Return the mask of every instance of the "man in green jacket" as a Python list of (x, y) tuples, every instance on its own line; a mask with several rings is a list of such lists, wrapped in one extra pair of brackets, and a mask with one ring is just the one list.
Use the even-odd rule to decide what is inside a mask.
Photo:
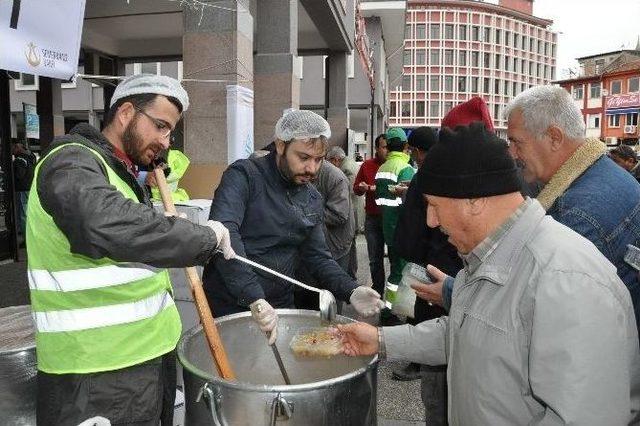
[[(403, 129), (399, 128), (389, 128), (386, 134), (388, 153), (386, 160), (380, 167), (376, 175), (376, 204), (381, 206), (382, 212), (384, 241), (387, 246), (390, 265), (390, 274), (386, 282), (385, 295), (395, 294), (401, 278), (402, 270), (406, 262), (396, 254), (393, 246), (395, 231), (399, 215), (399, 208), (402, 203), (402, 195), (415, 174), (415, 170), (409, 165), (410, 158), (407, 137)], [(391, 308), (391, 300), (385, 300), (386, 307)]]
[(219, 222), (209, 221), (205, 227), (177, 217), (167, 217), (153, 209), (148, 192), (136, 181), (137, 167), (149, 165), (160, 151), (168, 148), (170, 134), (188, 107), (188, 96), (178, 81), (168, 77), (143, 74), (126, 78), (115, 90), (102, 133), (88, 124), (79, 124), (69, 134), (53, 141), (36, 168), (27, 211), (27, 240), (28, 270), (31, 304), (36, 327), (37, 377), (37, 425), (76, 425), (95, 416), (107, 418), (113, 424), (172, 425), (176, 375), (174, 350), (181, 333), (181, 322), (173, 298), (167, 267), (182, 267), (206, 263), (220, 249), (228, 259), (233, 257), (228, 230)]

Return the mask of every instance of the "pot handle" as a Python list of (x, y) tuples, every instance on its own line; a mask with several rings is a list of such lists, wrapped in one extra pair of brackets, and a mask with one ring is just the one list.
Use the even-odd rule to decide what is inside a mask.
[(271, 406), (271, 420), (270, 425), (275, 426), (278, 419), (279, 420), (288, 420), (292, 417), (293, 411), (293, 404), (288, 402), (279, 392), (278, 394), (273, 400)]
[(195, 402), (199, 402), (203, 399), (209, 410), (213, 420), (214, 426), (222, 426), (220, 420), (219, 422), (216, 406), (216, 399), (214, 395), (214, 391), (208, 382), (206, 382), (199, 391)]

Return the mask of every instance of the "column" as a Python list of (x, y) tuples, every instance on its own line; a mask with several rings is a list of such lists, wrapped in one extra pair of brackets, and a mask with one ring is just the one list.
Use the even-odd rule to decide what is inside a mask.
[(36, 95), (37, 111), (39, 116), (40, 142), (41, 150), (45, 150), (55, 136), (65, 135), (64, 118), (62, 108), (62, 103), (61, 80), (39, 76), (39, 88)]
[(347, 153), (347, 130), (349, 123), (348, 100), (347, 61), (347, 52), (331, 52), (328, 56), (326, 70), (326, 80), (325, 82), (328, 86), (328, 101), (327, 120), (331, 126), (332, 136), (331, 141), (333, 145), (342, 147)]
[(227, 167), (227, 113), (226, 86), (238, 84), (253, 90), (253, 19), (249, 9), (250, 0), (225, 0), (206, 2), (202, 9), (194, 10), (187, 5), (183, 7), (184, 24), (183, 45), (183, 84), (189, 95), (190, 106), (184, 117), (184, 151), (191, 161), (191, 166), (183, 180), (185, 186), (192, 198), (211, 198), (213, 189), (219, 182), (222, 171)]
[(257, 5), (257, 19), (256, 52), (254, 59), (255, 72), (254, 76), (255, 86), (255, 136), (254, 140), (256, 149), (262, 148), (272, 141), (275, 123), (281, 116), (283, 111), (290, 108), (299, 108), (300, 96), (300, 80), (294, 69), (294, 61), (297, 55), (298, 21), (298, 0), (260, 0)]

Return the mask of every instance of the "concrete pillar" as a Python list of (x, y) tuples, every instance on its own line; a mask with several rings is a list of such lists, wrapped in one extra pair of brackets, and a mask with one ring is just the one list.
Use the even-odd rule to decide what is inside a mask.
[(222, 171), (227, 167), (227, 113), (226, 86), (236, 84), (253, 89), (253, 19), (249, 9), (249, 0), (210, 1), (213, 7), (204, 7), (204, 13), (200, 9), (194, 10), (187, 5), (183, 7), (184, 26), (183, 45), (183, 84), (190, 96), (190, 107), (184, 117), (184, 151), (191, 161), (191, 165), (182, 181), (192, 198), (211, 198), (214, 188), (219, 182)]
[(40, 140), (41, 150), (45, 150), (55, 136), (65, 135), (64, 118), (62, 108), (61, 80), (41, 76), (39, 79), (39, 88), (36, 95), (37, 111), (39, 118)]
[(328, 99), (327, 120), (331, 126), (332, 134), (331, 143), (336, 146), (340, 146), (347, 152), (347, 130), (349, 121), (348, 102), (347, 58), (347, 52), (333, 52), (328, 55), (326, 69), (326, 78), (325, 82), (328, 86)]
[(275, 122), (281, 117), (283, 111), (290, 108), (299, 108), (300, 100), (300, 81), (294, 70), (294, 60), (297, 55), (298, 25), (298, 0), (260, 0), (257, 5), (257, 19), (256, 52), (254, 57), (255, 107), (255, 119), (254, 123), (255, 133), (254, 143), (257, 150), (272, 142)]

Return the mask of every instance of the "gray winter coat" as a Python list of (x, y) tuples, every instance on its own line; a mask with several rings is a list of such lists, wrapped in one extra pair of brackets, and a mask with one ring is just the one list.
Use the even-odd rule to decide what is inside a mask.
[(340, 259), (348, 253), (354, 241), (355, 233), (355, 218), (350, 197), (350, 189), (352, 188), (346, 175), (338, 168), (326, 160), (324, 160), (319, 171), (317, 177), (313, 183), (324, 199), (324, 228), (326, 241), (329, 249), (334, 259)]
[(624, 425), (637, 420), (639, 407), (640, 361), (637, 331), (629, 292), (617, 276), (615, 268), (589, 241), (547, 216), (539, 203), (533, 199), (473, 275), (465, 268), (457, 274), (449, 317), (424, 322), (415, 327), (403, 326), (383, 329), (388, 357), (434, 365), (448, 364), (449, 422), (453, 425), (524, 425), (533, 424), (558, 425), (562, 424), (603, 426)]

